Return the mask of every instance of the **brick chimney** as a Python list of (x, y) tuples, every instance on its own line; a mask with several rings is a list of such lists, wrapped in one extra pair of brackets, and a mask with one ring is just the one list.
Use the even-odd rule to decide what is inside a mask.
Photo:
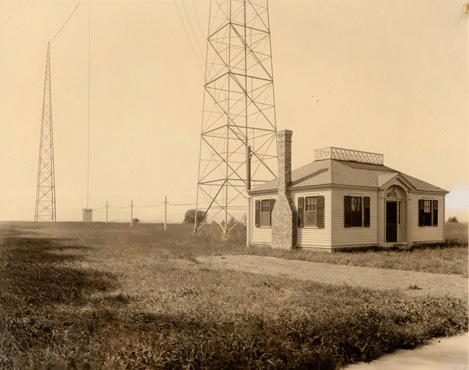
[(292, 155), (292, 131), (285, 130), (278, 133), (278, 193), (277, 198), (272, 215), (272, 248), (279, 248), (290, 249), (296, 246), (296, 211), (294, 203), (288, 188), (291, 184), (291, 175), (292, 167), (291, 163)]
[(278, 133), (278, 193), (286, 193), (288, 187), (291, 183), (291, 170), (292, 166), (291, 163), (292, 135), (292, 131), (288, 130), (284, 130)]

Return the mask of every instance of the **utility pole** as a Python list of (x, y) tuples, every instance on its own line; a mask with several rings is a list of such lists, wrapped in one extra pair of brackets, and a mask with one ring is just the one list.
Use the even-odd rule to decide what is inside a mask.
[(165, 206), (165, 210), (164, 225), (164, 231), (166, 231), (167, 227), (167, 206), (169, 202), (167, 200), (167, 196), (165, 196), (165, 200), (164, 202)]
[(130, 225), (132, 228), (133, 222), (133, 206), (134, 208), (133, 200), (131, 200), (131, 206), (130, 204), (131, 212)]
[(106, 200), (106, 225), (108, 222), (108, 203)]

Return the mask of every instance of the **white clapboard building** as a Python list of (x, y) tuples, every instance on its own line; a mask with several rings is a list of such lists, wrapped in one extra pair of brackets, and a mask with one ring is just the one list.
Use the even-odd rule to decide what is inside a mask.
[(385, 166), (382, 154), (364, 152), (331, 147), (315, 150), (315, 161), (296, 170), (291, 170), (291, 145), (292, 131), (285, 130), (278, 134), (278, 157), (279, 169), (278, 178), (250, 190), (249, 195), (248, 228), (248, 245), (269, 245), (275, 248), (311, 248), (329, 250), (337, 250), (360, 247), (407, 245), (438, 243), (444, 241), (444, 216), (446, 190)]

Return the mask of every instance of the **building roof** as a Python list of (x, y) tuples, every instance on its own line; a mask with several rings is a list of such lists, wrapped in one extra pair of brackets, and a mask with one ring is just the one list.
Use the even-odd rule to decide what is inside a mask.
[[(366, 187), (380, 187), (398, 175), (412, 187), (416, 191), (447, 192), (447, 191), (418, 179), (380, 164), (373, 164), (331, 159), (325, 159), (323, 160), (318, 160), (292, 171), (292, 182), (289, 188), (291, 190), (329, 185), (334, 185)], [(266, 183), (251, 189), (250, 193), (266, 192), (277, 191), (278, 185), (277, 178)]]

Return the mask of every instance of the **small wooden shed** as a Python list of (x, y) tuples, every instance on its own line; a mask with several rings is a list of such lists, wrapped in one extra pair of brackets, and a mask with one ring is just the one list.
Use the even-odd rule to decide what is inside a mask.
[(89, 208), (84, 208), (83, 210), (82, 208), (83, 214), (83, 223), (92, 222), (92, 215), (93, 209)]
[(279, 171), (278, 178), (250, 190), (249, 195), (248, 230), (248, 244), (253, 245), (270, 245), (277, 248), (292, 248), (296, 247), (335, 250), (360, 247), (387, 246), (439, 243), (444, 241), (445, 199), (447, 191), (406, 174), (385, 166), (382, 154), (331, 147), (315, 150), (315, 161), (296, 170), (291, 171), (291, 131), (286, 130), (278, 133), (278, 155)]

